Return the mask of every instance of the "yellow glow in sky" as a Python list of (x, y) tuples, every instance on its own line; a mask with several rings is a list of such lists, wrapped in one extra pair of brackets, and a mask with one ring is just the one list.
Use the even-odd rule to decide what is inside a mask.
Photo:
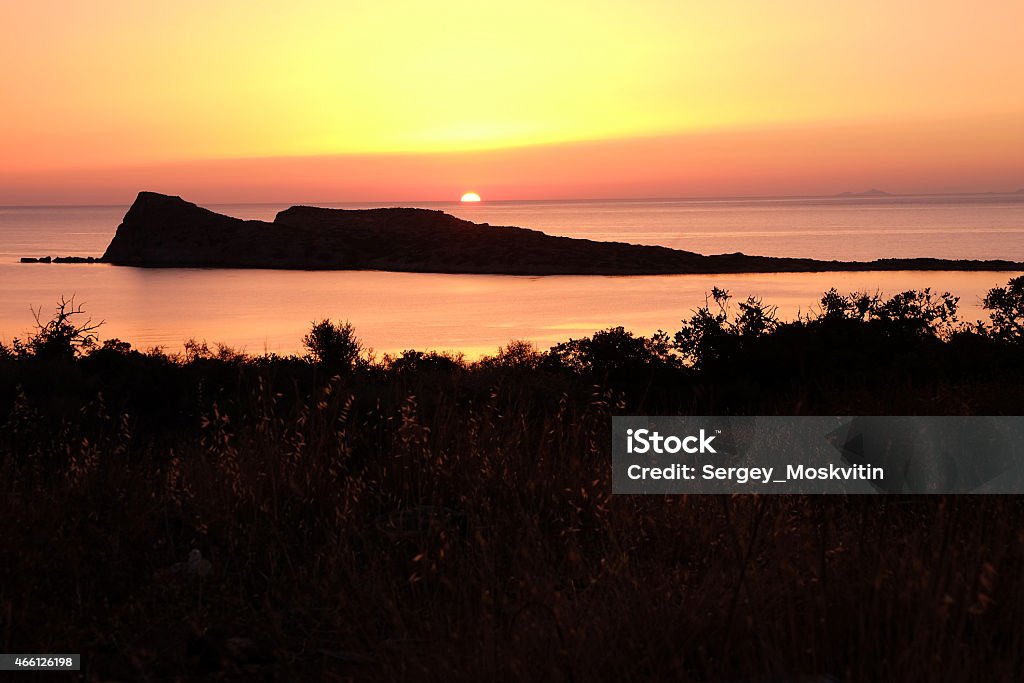
[(106, 167), (217, 159), (358, 154), (448, 153), (788, 125), (957, 119), (1024, 114), (1024, 55), (1019, 27), (1024, 26), (1024, 3), (874, 0), (828, 3), (799, 0), (701, 2), (674, 0), (520, 0), (514, 3), (447, 0), (264, 2), (178, 0), (161, 4), (119, 0), (7, 3), (0, 17), (0, 63), (4, 63), (0, 172)]

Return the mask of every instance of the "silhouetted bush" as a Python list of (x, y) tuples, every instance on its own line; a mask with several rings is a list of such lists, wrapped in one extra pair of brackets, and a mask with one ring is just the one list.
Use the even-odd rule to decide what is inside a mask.
[(1024, 276), (1019, 276), (1010, 280), (1006, 286), (993, 288), (988, 292), (983, 301), (983, 307), (989, 311), (991, 325), (988, 329), (990, 334), (994, 337), (1001, 340), (1014, 343), (1024, 343)]
[(19, 339), (14, 339), (14, 353), (21, 355), (30, 355), (40, 359), (57, 359), (70, 360), (76, 355), (92, 348), (98, 340), (96, 332), (103, 323), (93, 323), (90, 318), (80, 322), (78, 317), (85, 313), (72, 296), (71, 299), (61, 299), (52, 318), (44, 322), (41, 318), (41, 311), (34, 311), (36, 331), (24, 344)]
[(432, 373), (449, 374), (461, 372), (466, 370), (466, 365), (461, 354), (430, 352), (421, 352), (413, 350), (405, 350), (396, 358), (387, 357), (384, 362), (393, 374), (400, 376), (409, 376), (424, 373)]
[(513, 340), (504, 346), (499, 348), (495, 356), (485, 357), (479, 361), (481, 367), (498, 368), (521, 371), (530, 371), (538, 369), (544, 360), (544, 355), (533, 342), (525, 340)]
[(93, 352), (107, 352), (122, 355), (131, 352), (132, 348), (130, 343), (115, 338), (113, 339), (108, 339), (103, 341), (101, 346)]
[(549, 364), (580, 374), (601, 378), (622, 379), (631, 373), (678, 367), (678, 361), (672, 354), (667, 334), (660, 332), (649, 338), (636, 335), (620, 326), (596, 332), (590, 337), (574, 339), (556, 345), (549, 350)]
[(738, 316), (733, 314), (730, 304), (731, 296), (728, 291), (715, 287), (704, 305), (697, 309), (691, 317), (673, 337), (673, 345), (682, 355), (685, 360), (696, 368), (706, 368), (718, 361), (729, 358), (740, 352), (746, 342), (773, 332), (779, 325), (776, 307), (765, 305), (759, 298), (751, 297), (740, 303)]
[(337, 323), (324, 319), (314, 324), (311, 330), (303, 339), (303, 344), (315, 362), (331, 373), (346, 372), (350, 371), (360, 364), (364, 350), (363, 346), (356, 336), (354, 328), (349, 322)]
[(828, 321), (841, 320), (850, 320), (865, 321), (880, 306), (880, 298), (878, 294), (872, 294), (857, 292), (846, 295), (840, 294), (834, 287), (825, 292), (820, 300), (820, 312), (817, 317)]
[(936, 294), (930, 288), (901, 292), (884, 301), (879, 295), (860, 292), (842, 295), (833, 288), (824, 294), (820, 301), (820, 313), (806, 316), (802, 320), (809, 323), (818, 322), (827, 324), (842, 320), (876, 324), (878, 329), (887, 333), (906, 334), (946, 338), (963, 329), (958, 317), (958, 298), (947, 292)]
[(946, 338), (959, 328), (959, 321), (957, 311), (959, 299), (948, 292), (936, 295), (928, 287), (921, 291), (910, 290), (896, 295), (880, 305), (874, 313), (880, 321), (908, 333)]

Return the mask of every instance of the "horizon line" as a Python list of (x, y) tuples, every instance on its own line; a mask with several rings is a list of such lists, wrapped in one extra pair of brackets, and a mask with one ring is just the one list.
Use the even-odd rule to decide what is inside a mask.
[[(595, 197), (496, 199), (466, 203), (475, 206), (504, 203), (580, 203), (591, 202), (702, 201), (798, 200), (817, 199), (880, 199), (926, 197), (968, 197), (1024, 195), (1024, 187), (1016, 190), (992, 190), (976, 192), (959, 191), (922, 193), (891, 193), (873, 189), (857, 192), (848, 191), (829, 194), (763, 195), (710, 195), (664, 196)], [(321, 200), (281, 202), (265, 202), (229, 201), (205, 202), (201, 206), (313, 206), (321, 204), (384, 204), (392, 206), (403, 203), (430, 204), (465, 204), (458, 199), (446, 200), (426, 199), (390, 200), (368, 199), (364, 200)], [(97, 208), (130, 206), (134, 201), (127, 203), (108, 203), (0, 204), (0, 209), (61, 208)], [(180, 195), (166, 195), (179, 197), (187, 201), (191, 201)], [(140, 190), (139, 192), (155, 192), (151, 190)]]

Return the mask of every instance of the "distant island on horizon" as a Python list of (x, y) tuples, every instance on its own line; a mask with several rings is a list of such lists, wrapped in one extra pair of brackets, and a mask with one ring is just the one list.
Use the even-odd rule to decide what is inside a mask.
[(756, 256), (739, 253), (708, 255), (662, 247), (554, 236), (526, 228), (474, 223), (437, 210), (413, 208), (341, 209), (294, 206), (278, 213), (273, 222), (244, 220), (214, 212), (175, 196), (141, 191), (122, 221), (100, 261), (118, 265), (144, 267), (188, 267), (323, 270), (382, 270), (386, 271), (526, 275), (628, 275), (921, 270), (1024, 271), (1024, 263), (1005, 260), (957, 260), (922, 258), (846, 261)]
[(895, 196), (888, 192), (873, 188), (862, 192), (843, 192), (834, 196), (838, 197), (890, 197)]

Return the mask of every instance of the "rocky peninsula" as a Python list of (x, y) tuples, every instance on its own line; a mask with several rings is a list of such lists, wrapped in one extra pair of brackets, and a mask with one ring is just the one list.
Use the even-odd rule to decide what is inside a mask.
[(387, 208), (356, 210), (294, 206), (279, 213), (273, 222), (245, 220), (219, 214), (177, 197), (142, 191), (123, 219), (101, 260), (114, 264), (145, 267), (192, 267), (347, 270), (533, 275), (611, 275), (888, 270), (1024, 271), (1024, 264), (1006, 260), (884, 259), (872, 261), (841, 261), (753, 256), (737, 253), (708, 256), (669, 248), (554, 236), (526, 228), (472, 223), (440, 211), (414, 208)]

